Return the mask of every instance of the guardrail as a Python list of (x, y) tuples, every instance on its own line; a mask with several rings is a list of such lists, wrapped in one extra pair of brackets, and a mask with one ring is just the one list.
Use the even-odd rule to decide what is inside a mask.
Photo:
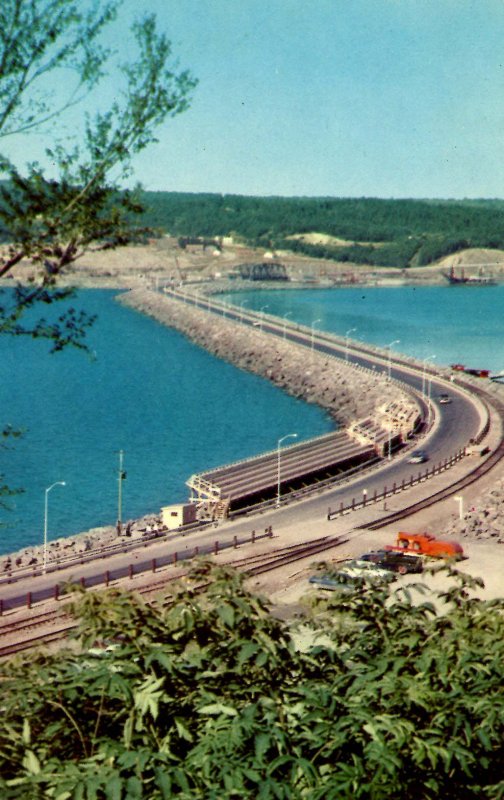
[(465, 457), (467, 449), (463, 448), (455, 454), (448, 458), (431, 467), (427, 467), (424, 472), (420, 470), (416, 475), (411, 475), (409, 479), (403, 479), (400, 483), (394, 482), (392, 486), (385, 486), (381, 492), (375, 489), (372, 495), (368, 497), (368, 493), (364, 489), (360, 499), (352, 498), (351, 502), (347, 505), (341, 502), (339, 508), (334, 510), (329, 507), (327, 517), (329, 521), (343, 515), (379, 502), (407, 489), (419, 484), (445, 471)]
[[(216, 555), (222, 551), (246, 544), (253, 544), (261, 539), (270, 538), (274, 535), (271, 524), (261, 533), (252, 530), (250, 535), (243, 537), (234, 536), (232, 540), (221, 542), (217, 540), (209, 544), (196, 546), (190, 549), (186, 547), (184, 551), (174, 550), (162, 556), (130, 564), (90, 576), (80, 578), (78, 583), (86, 588), (101, 586), (107, 587), (112, 581), (127, 578), (131, 579), (135, 576), (148, 572), (155, 573), (158, 569), (205, 555)], [(29, 609), (34, 604), (50, 599), (59, 600), (65, 593), (65, 583), (59, 582), (51, 586), (32, 591), (8, 598), (0, 598), (0, 616), (6, 611), (24, 607)]]

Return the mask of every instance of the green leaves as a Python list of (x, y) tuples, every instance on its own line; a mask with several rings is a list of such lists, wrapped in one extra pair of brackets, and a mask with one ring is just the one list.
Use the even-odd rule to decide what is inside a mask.
[[(0, 795), (7, 800), (41, 796), (63, 800), (164, 800), (171, 797), (265, 800), (335, 800), (450, 797), (495, 800), (502, 796), (501, 770), (504, 748), (502, 679), (504, 601), (487, 603), (464, 596), (467, 578), (452, 571), (445, 615), (437, 616), (423, 606), (399, 592), (386, 596), (370, 588), (348, 596), (328, 613), (303, 620), (317, 644), (301, 653), (293, 647), (288, 626), (270, 616), (264, 601), (246, 592), (240, 575), (201, 561), (178, 586), (171, 585), (169, 600), (146, 606), (139, 598), (120, 592), (74, 594), (73, 613), (81, 615), (81, 655), (70, 652), (0, 665), (3, 722), (0, 732)], [(102, 655), (89, 654), (88, 647), (98, 640), (109, 643)]]
[[(69, 289), (56, 289), (57, 277), (90, 250), (105, 250), (143, 239), (148, 231), (137, 219), (143, 208), (137, 191), (122, 191), (119, 182), (130, 176), (132, 159), (154, 141), (157, 130), (165, 120), (185, 110), (196, 82), (188, 72), (170, 64), (172, 52), (167, 36), (159, 31), (152, 14), (134, 23), (129, 50), (133, 56), (127, 64), (118, 64), (112, 51), (102, 45), (100, 37), (115, 18), (122, 0), (2, 0), (0, 7), (0, 138), (47, 128), (52, 123), (53, 140), (46, 153), (52, 172), (49, 178), (39, 163), (16, 164), (0, 153), (0, 237), (9, 244), (0, 255), (0, 277), (8, 275), (21, 263), (30, 264), (32, 269), (0, 308), (0, 333), (50, 339), (53, 353), (69, 345), (85, 348), (84, 337), (93, 319), (70, 308), (57, 320), (49, 322), (44, 318), (26, 323), (27, 312), (41, 304), (50, 304), (71, 296)], [(78, 116), (78, 103), (104, 79), (113, 80), (116, 103), (105, 109)], [(55, 134), (56, 124), (66, 112), (72, 131), (81, 131), (80, 140)], [(68, 88), (68, 98), (57, 106), (52, 88), (57, 83)]]
[(154, 721), (157, 719), (159, 711), (159, 703), (164, 694), (161, 688), (164, 682), (164, 677), (156, 679), (154, 676), (150, 676), (144, 681), (143, 681), (133, 694), (135, 708), (143, 718), (148, 712)]

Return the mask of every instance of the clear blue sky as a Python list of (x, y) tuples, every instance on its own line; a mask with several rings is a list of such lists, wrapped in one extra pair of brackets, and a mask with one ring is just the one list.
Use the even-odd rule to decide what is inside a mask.
[(169, 122), (158, 132), (160, 141), (136, 161), (135, 176), (149, 189), (159, 190), (274, 195), (409, 197), (504, 197), (504, 2), (498, 0), (203, 0), (126, 0), (116, 31), (117, 40), (127, 44), (126, 24), (137, 11), (154, 11), (172, 41), (175, 55), (200, 80), (189, 111)]

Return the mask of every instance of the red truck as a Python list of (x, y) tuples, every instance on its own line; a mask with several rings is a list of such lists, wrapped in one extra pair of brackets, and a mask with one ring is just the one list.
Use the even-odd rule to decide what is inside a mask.
[(461, 545), (455, 542), (437, 539), (434, 535), (426, 533), (419, 534), (415, 534), (404, 532), (399, 532), (397, 537), (396, 544), (385, 548), (391, 550), (414, 553), (421, 555), (444, 558), (451, 558), (460, 559), (464, 557), (463, 549)]

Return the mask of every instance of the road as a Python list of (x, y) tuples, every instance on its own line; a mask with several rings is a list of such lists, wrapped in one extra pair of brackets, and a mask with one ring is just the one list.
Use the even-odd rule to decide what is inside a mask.
[[(258, 516), (227, 521), (219, 525), (218, 529), (212, 527), (194, 531), (186, 535), (174, 535), (172, 539), (152, 542), (147, 546), (83, 564), (75, 564), (57, 573), (30, 577), (21, 582), (1, 587), (0, 596), (6, 604), (14, 597), (30, 592), (51, 591), (57, 581), (79, 580), (84, 578), (87, 583), (103, 582), (104, 573), (120, 570), (126, 575), (128, 568), (138, 569), (142, 561), (148, 570), (153, 559), (170, 558), (176, 551), (179, 559), (194, 554), (196, 547), (201, 551), (214, 548), (216, 540), (232, 542), (234, 537), (250, 536), (253, 528), (260, 535), (271, 525), (275, 532), (295, 527), (299, 532), (299, 539), (310, 538), (310, 529), (315, 525), (327, 524), (327, 510), (351, 503), (352, 499), (362, 500), (364, 492), (369, 499), (383, 491), (384, 486), (400, 485), (403, 480), (407, 481), (419, 469), (409, 464), (404, 456), (384, 462), (379, 468), (364, 473), (348, 482), (307, 498), (301, 502), (266, 511)], [(314, 335), (311, 331), (276, 321), (270, 317), (265, 320), (252, 312), (234, 311), (226, 305), (226, 315), (245, 324), (256, 326), (259, 318), (264, 332), (279, 336), (329, 355), (347, 359), (352, 364), (369, 369), (390, 371), (392, 379), (401, 381), (414, 391), (425, 405), (429, 393), (432, 398), (430, 427), (421, 445), (429, 453), (429, 465), (441, 462), (466, 446), (471, 438), (477, 435), (483, 425), (484, 405), (465, 390), (422, 368), (415, 368), (398, 357), (390, 358), (357, 343), (347, 341), (343, 344), (324, 333)], [(440, 405), (436, 399), (438, 395), (448, 391), (452, 399), (449, 405)], [(223, 305), (211, 300), (207, 308), (219, 312)]]

